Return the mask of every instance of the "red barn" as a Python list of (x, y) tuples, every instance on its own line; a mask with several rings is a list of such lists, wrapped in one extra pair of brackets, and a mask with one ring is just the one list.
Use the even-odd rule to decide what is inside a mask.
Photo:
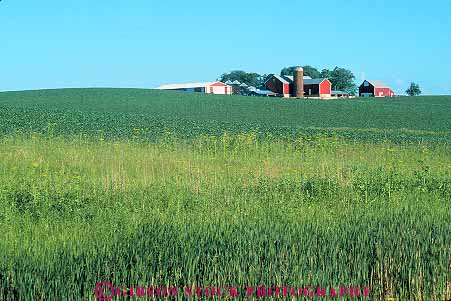
[[(293, 76), (288, 76), (270, 75), (265, 83), (266, 89), (275, 92), (284, 96), (285, 97), (295, 97), (294, 88), (294, 80)], [(319, 97), (326, 98), (331, 96), (331, 91), (332, 83), (327, 79), (323, 78), (313, 79), (308, 76), (304, 76), (304, 96), (314, 96)]]
[(393, 97), (396, 95), (395, 94), (391, 88), (383, 82), (378, 80), (365, 80), (359, 88), (359, 96), (362, 97)]
[(286, 76), (270, 75), (266, 81), (265, 84), (266, 89), (274, 92), (284, 96), (285, 97), (289, 97), (292, 93), (292, 86), (293, 82), (289, 80)]

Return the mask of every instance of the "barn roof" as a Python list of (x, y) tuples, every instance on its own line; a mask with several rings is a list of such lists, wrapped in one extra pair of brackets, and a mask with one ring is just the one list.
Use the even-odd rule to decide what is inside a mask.
[[(313, 85), (317, 84), (317, 85), (321, 84), (324, 80), (327, 80), (324, 78), (320, 78), (312, 79), (312, 78), (308, 76), (304, 76), (304, 85)], [(294, 79), (294, 77), (292, 76), (284, 76), (284, 77), (289, 83), (293, 83)]]
[(189, 83), (177, 84), (173, 84), (163, 85), (156, 88), (157, 89), (167, 90), (176, 89), (181, 89), (200, 88), (210, 86), (216, 84), (220, 82), (204, 82), (202, 83)]
[[(294, 76), (284, 76), (285, 80), (286, 78), (291, 84), (294, 80)], [(312, 79), (310, 76), (303, 76), (304, 81), (305, 80)]]
[[(268, 77), (267, 81), (271, 79), (271, 77), (275, 77), (277, 79), (281, 82), (285, 84), (292, 84), (294, 80), (294, 77), (292, 76), (282, 76), (274, 74), (272, 74), (272, 75)], [(308, 76), (304, 76), (304, 81), (307, 80), (311, 79), (312, 78)]]
[(382, 81), (380, 80), (365, 80), (368, 82), (373, 86), (379, 88), (388, 88), (389, 86)]
[(304, 81), (304, 85), (318, 85), (320, 84), (325, 80), (327, 79), (323, 78), (318, 78), (316, 79), (305, 79)]
[(282, 76), (274, 74), (273, 77), (274, 77), (283, 83), (286, 84), (290, 83), (285, 76)]

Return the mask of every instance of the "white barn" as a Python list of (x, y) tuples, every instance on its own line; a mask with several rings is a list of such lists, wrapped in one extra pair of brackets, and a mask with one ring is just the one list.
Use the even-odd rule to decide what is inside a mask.
[(163, 85), (155, 89), (164, 90), (171, 90), (189, 92), (194, 92), (210, 94), (222, 94), (228, 95), (232, 94), (232, 87), (221, 82), (206, 82), (202, 83), (193, 83), (177, 84), (173, 84)]

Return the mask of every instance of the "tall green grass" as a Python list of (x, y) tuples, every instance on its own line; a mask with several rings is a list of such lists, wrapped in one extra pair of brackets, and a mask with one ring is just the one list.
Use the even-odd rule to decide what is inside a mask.
[(288, 140), (260, 140), (256, 133), (226, 134), (219, 136), (204, 135), (187, 141), (168, 134), (152, 144), (136, 137), (129, 140), (109, 141), (105, 139), (45, 137), (36, 134), (31, 137), (13, 136), (0, 138), (0, 300), (93, 300), (95, 283), (108, 280), (116, 285), (210, 286), (305, 285), (332, 286), (349, 285), (370, 287), (371, 300), (384, 300), (390, 296), (400, 300), (443, 300), (450, 297), (451, 215), (451, 152), (447, 145), (435, 144), (398, 145), (391, 143), (355, 143), (339, 138), (312, 137)]

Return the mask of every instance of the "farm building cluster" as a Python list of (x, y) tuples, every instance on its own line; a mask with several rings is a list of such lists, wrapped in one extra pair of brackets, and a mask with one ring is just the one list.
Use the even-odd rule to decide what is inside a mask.
[[(351, 97), (348, 92), (332, 90), (332, 83), (326, 78), (313, 78), (304, 75), (303, 67), (299, 67), (295, 71), (293, 76), (289, 76), (270, 74), (264, 83), (265, 89), (259, 89), (253, 86), (249, 86), (245, 83), (241, 83), (238, 81), (214, 82), (175, 84), (163, 85), (157, 88), (161, 90), (172, 90), (188, 92), (196, 92), (210, 94), (234, 95), (257, 96), (295, 98), (319, 98), (323, 99), (332, 98)], [(359, 86), (359, 97), (394, 97), (395, 95), (392, 89), (381, 81), (377, 80), (366, 80)]]

